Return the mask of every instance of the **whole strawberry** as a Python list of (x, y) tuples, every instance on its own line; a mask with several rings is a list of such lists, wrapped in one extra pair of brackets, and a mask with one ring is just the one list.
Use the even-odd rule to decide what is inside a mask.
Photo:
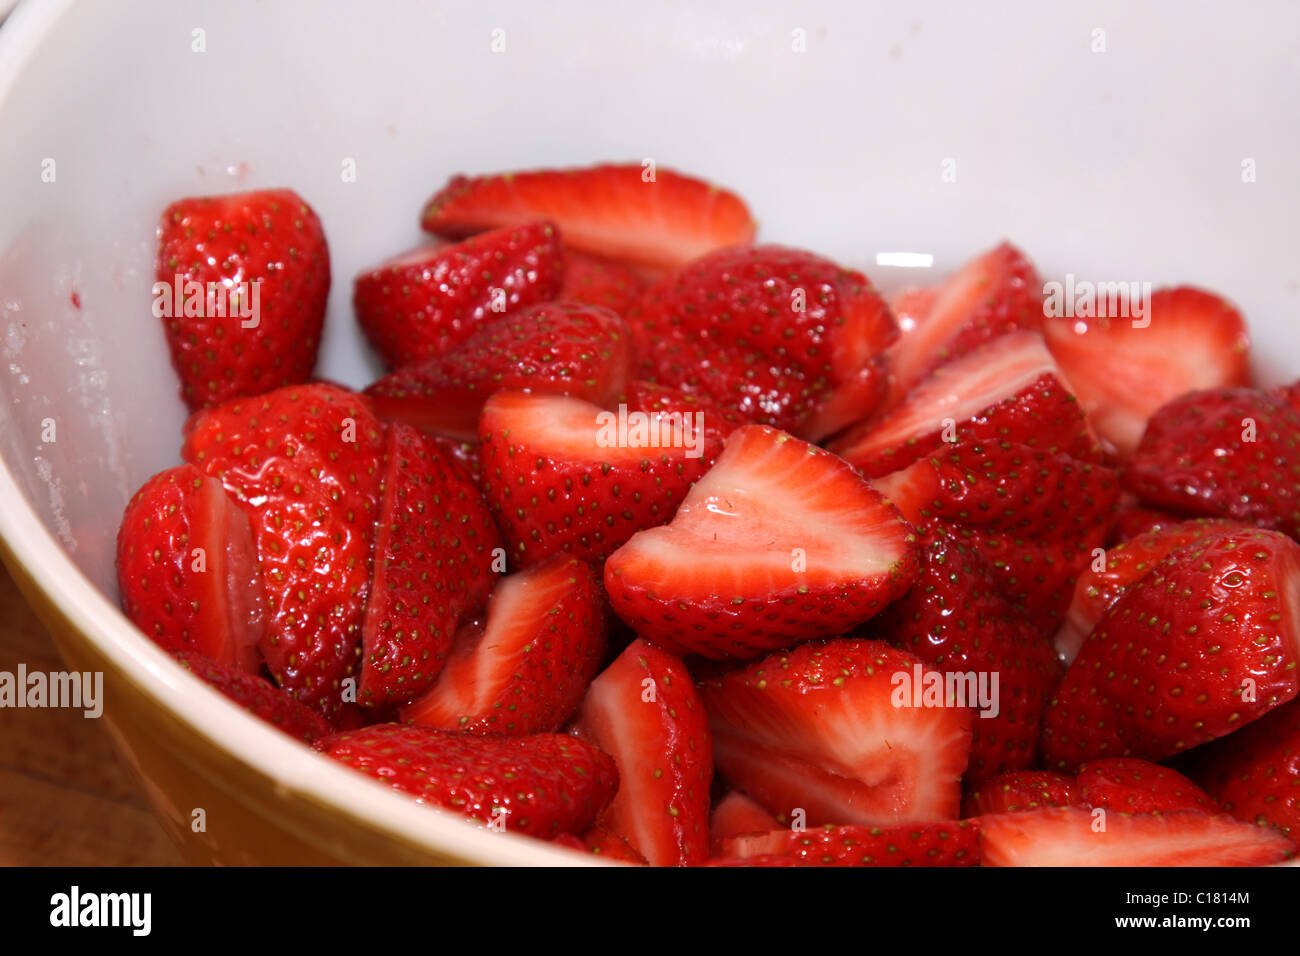
[(1203, 748), (1191, 773), (1224, 810), (1243, 821), (1274, 825), (1293, 840), (1300, 832), (1300, 701), (1291, 701), (1239, 731)]
[(173, 364), (180, 378), (182, 399), (194, 409), (308, 380), (315, 364), (330, 283), (328, 247), (317, 215), (296, 193), (288, 190), (267, 190), (181, 200), (167, 207), (160, 222), (153, 313), (163, 320)]

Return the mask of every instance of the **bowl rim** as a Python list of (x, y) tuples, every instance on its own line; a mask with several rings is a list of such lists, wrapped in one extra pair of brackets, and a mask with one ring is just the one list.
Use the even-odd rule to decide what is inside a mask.
[[(305, 798), (348, 819), (352, 826), (379, 832), (395, 842), (429, 855), (480, 864), (521, 866), (611, 865), (593, 855), (589, 858), (525, 835), (493, 832), (453, 814), (438, 812), (332, 761), (255, 717), (197, 678), (139, 631), (110, 599), (83, 574), (42, 521), (6, 463), (0, 457), (0, 540), (39, 592), (75, 630), (118, 668), (132, 687), (204, 739), (270, 781), (286, 800)], [(0, 109), (4, 106), (20, 76), (67, 13), (82, 0), (26, 0), (18, 5), (0, 31)]]

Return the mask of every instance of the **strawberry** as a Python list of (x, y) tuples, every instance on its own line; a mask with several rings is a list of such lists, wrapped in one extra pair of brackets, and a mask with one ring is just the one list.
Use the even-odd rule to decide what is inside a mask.
[(561, 551), (591, 561), (602, 561), (640, 530), (668, 522), (690, 488), (712, 465), (730, 428), (724, 411), (671, 390), (632, 388), (616, 413), (573, 397), (499, 391), (486, 404), (480, 421), (481, 439), (479, 450), (484, 493), (506, 534), (512, 559), (525, 567)]
[(1135, 582), (1143, 577), (1157, 563), (1171, 552), (1211, 534), (1239, 527), (1235, 522), (1218, 519), (1199, 519), (1156, 528), (1109, 549), (1103, 556), (1095, 555), (1076, 582), (1072, 599), (1063, 623), (1054, 640), (1055, 649), (1062, 660), (1068, 665), (1107, 609)]
[(1245, 388), (1190, 393), (1170, 402), (1153, 415), (1139, 445), (1123, 473), (1125, 486), (1150, 504), (1191, 515), (1228, 517), (1300, 537), (1300, 413), (1274, 395)]
[(1137, 496), (1126, 490), (1121, 489), (1115, 521), (1108, 539), (1109, 546), (1115, 546), (1145, 534), (1161, 530), (1169, 526), (1179, 524), (1186, 520), (1185, 516), (1161, 509), (1149, 508), (1141, 505)]
[(1023, 811), (1041, 808), (1070, 806), (1076, 803), (1076, 783), (1073, 777), (1049, 771), (1022, 770), (1000, 775), (988, 780), (967, 794), (963, 806), (963, 816), (970, 817)]
[(902, 333), (890, 351), (891, 379), (887, 406), (894, 406), (937, 368), (1001, 336), (1019, 330), (1035, 331), (1043, 326), (1042, 283), (1034, 267), (1017, 248), (1005, 242), (968, 263), (933, 290), (915, 290), (896, 301)]
[(613, 756), (619, 771), (620, 787), (602, 821), (654, 866), (693, 865), (703, 862), (708, 853), (709, 795), (713, 772), (712, 748), (706, 715), (688, 672), (676, 657), (638, 639), (592, 682), (578, 714), (576, 732)]
[(744, 834), (761, 833), (781, 829), (781, 822), (755, 801), (739, 791), (732, 790), (713, 809), (710, 822), (710, 849), (715, 856), (721, 854), (724, 840)]
[(1276, 532), (1244, 529), (1209, 535), (1166, 556), (1110, 606), (1086, 640), (1058, 688), (1045, 716), (1043, 750), (1050, 767), (1068, 769), (1098, 757), (1133, 756), (1156, 761), (1227, 734), (1296, 696), (1300, 627), (1300, 545)]
[(294, 696), (329, 715), (336, 714), (342, 701), (341, 684), (356, 669), (364, 613), (369, 595), (374, 528), (379, 513), (383, 440), (382, 427), (359, 396), (328, 384), (286, 387), (253, 399), (239, 399), (196, 414), (187, 424), (182, 456), (208, 475), (218, 478), (251, 520), (266, 599), (266, 632), (259, 646), (274, 678)]
[(998, 594), (992, 575), (980, 558), (943, 527), (932, 527), (922, 534), (921, 571), (911, 589), (863, 630), (915, 655), (928, 666), (948, 674), (974, 675), (976, 682), (983, 678), (986, 698), (970, 698), (971, 706), (987, 707), (972, 723), (971, 757), (966, 774), (966, 785), (976, 785), (1000, 773), (1032, 767), (1037, 750), (1042, 712), (1060, 674), (1049, 643)]
[(376, 413), (386, 420), (401, 420), (425, 430), (461, 440), (476, 440), (478, 419), (485, 401), (498, 390), (516, 389), (573, 396), (604, 405), (619, 394), (625, 383), (630, 359), (624, 324), (616, 314), (602, 307), (570, 302), (555, 302), (535, 305), (483, 321), (471, 335), (452, 350), (440, 356), (406, 366), (373, 383), (366, 391)]
[(1275, 393), (1290, 405), (1292, 409), (1300, 413), (1300, 379), (1292, 384), (1275, 389)]
[(724, 842), (723, 851), (726, 856), (740, 859), (770, 856), (791, 856), (809, 865), (844, 867), (848, 866), (899, 867), (973, 866), (979, 864), (979, 826), (968, 820), (880, 827), (858, 825), (824, 826), (801, 832), (784, 829), (735, 836)]
[(406, 253), (360, 274), (355, 280), (353, 301), (358, 320), (370, 343), (390, 367), (398, 368), (416, 361), (437, 358), (467, 339), (486, 319), (554, 298), (561, 288), (564, 270), (560, 238), (553, 224), (542, 221), (504, 227), (454, 244), (431, 244)]
[(1156, 815), (1130, 815), (1073, 807), (1063, 807), (981, 817), (980, 846), (984, 866), (1097, 867), (1174, 866), (1250, 866), (1276, 863), (1291, 858), (1296, 847), (1275, 831), (1234, 820), (1230, 817), (1194, 811), (1182, 811)]
[(542, 218), (556, 221), (568, 245), (580, 251), (651, 269), (672, 269), (718, 248), (751, 242), (757, 227), (743, 201), (734, 194), (700, 180), (665, 169), (630, 163), (571, 169), (526, 171), (473, 177), (455, 176), (429, 200), (422, 213), (422, 225), (428, 232), (457, 238), (493, 228)]
[(330, 280), (328, 248), (318, 217), (298, 195), (288, 190), (267, 190), (178, 200), (166, 209), (159, 224), (154, 313), (163, 320), (173, 364), (181, 380), (181, 396), (191, 410), (305, 381), (310, 377), (317, 356)]
[(1195, 778), (1226, 812), (1243, 821), (1275, 826), (1290, 838), (1300, 832), (1300, 701), (1293, 701), (1278, 708), (1246, 727), (1201, 749), (1192, 772)]
[(883, 476), (940, 449), (944, 443), (972, 439), (997, 439), (1065, 453), (1084, 460), (1097, 459), (1096, 443), (1077, 402), (1064, 384), (1039, 335), (1027, 332), (1005, 336), (939, 369), (906, 397), (902, 404), (849, 430), (830, 444), (830, 449), (847, 460), (867, 478)]
[(1129, 455), (1137, 446), (1149, 419), (1162, 405), (1190, 391), (1245, 385), (1249, 379), (1249, 342), (1242, 317), (1235, 307), (1217, 296), (1191, 287), (1160, 289), (1149, 299), (1143, 316), (1051, 317), (1043, 327), (1047, 344), (1104, 444), (1119, 455)]
[(174, 652), (191, 650), (220, 664), (255, 673), (261, 664), (257, 646), (265, 631), (262, 588), (251, 527), (247, 517), (226, 494), (221, 483), (187, 464), (163, 471), (146, 482), (129, 501), (118, 532), (116, 568), (122, 607), (132, 622), (164, 649)]
[(185, 668), (249, 712), (296, 738), (308, 743), (330, 734), (330, 727), (321, 716), (290, 697), (262, 678), (217, 662), (192, 651), (179, 651), (173, 655)]
[(802, 250), (772, 245), (718, 250), (654, 284), (629, 315), (643, 377), (708, 397), (754, 421), (773, 425), (814, 441), (870, 414), (884, 394), (883, 351), (898, 335), (894, 317), (864, 275)]
[(597, 575), (587, 564), (572, 558), (558, 555), (540, 564), (502, 579), (491, 594), (485, 622), (472, 622), (460, 632), (441, 677), (426, 694), (401, 711), (404, 720), (431, 727), (479, 734), (524, 735), (557, 731), (574, 712), (604, 657), (605, 629)]
[(364, 618), (362, 666), (357, 701), (367, 707), (407, 701), (427, 690), (442, 670), (462, 619), (482, 606), (492, 588), (496, 571), (504, 571), (504, 549), (500, 533), (477, 488), (464, 478), (457, 465), (434, 442), (406, 424), (396, 423), (389, 426), (384, 446), (383, 492), (376, 525), (374, 573)]
[(733, 431), (713, 468), (692, 487), (670, 524), (637, 533), (607, 560), (603, 579), (614, 610), (640, 635), (672, 651), (714, 658), (749, 658), (814, 637), (841, 634), (866, 620), (906, 590), (916, 572), (914, 537), (897, 512), (843, 462), (827, 452), (766, 426), (750, 425)]
[(490, 824), (504, 822), (504, 830), (549, 839), (560, 833), (581, 834), (605, 808), (618, 787), (618, 774), (610, 756), (571, 736), (548, 734), (520, 737), (485, 737), (449, 733), (413, 726), (379, 724), (317, 740), (316, 749), (426, 804)]
[(1139, 759), (1118, 757), (1090, 761), (1082, 765), (1077, 776), (1078, 804), (1090, 808), (1102, 808), (1128, 814), (1164, 813), (1183, 810), (1215, 811), (1216, 807), (1203, 791), (1184, 775), (1170, 768)]
[(850, 823), (882, 826), (956, 818), (961, 798), (960, 779), (969, 759), (972, 713), (968, 707), (949, 706), (945, 695), (930, 702), (936, 706), (915, 706), (915, 693), (930, 685), (937, 673), (925, 668), (919, 658), (877, 641), (843, 639), (803, 644), (701, 684), (701, 695), (709, 716), (718, 773), (778, 816), (794, 820), (799, 809), (806, 824)]
[(583, 836), (584, 848), (589, 852), (603, 858), (642, 866), (646, 865), (646, 859), (621, 836), (598, 821)]
[(563, 279), (557, 298), (606, 307), (621, 315), (626, 315), (631, 306), (639, 299), (648, 282), (641, 272), (615, 261), (584, 253), (574, 249), (566, 249), (563, 254)]
[(702, 865), (709, 867), (801, 867), (811, 865), (790, 856), (782, 856), (774, 854), (768, 854), (759, 856), (743, 858), (735, 857), (720, 857), (711, 859)]

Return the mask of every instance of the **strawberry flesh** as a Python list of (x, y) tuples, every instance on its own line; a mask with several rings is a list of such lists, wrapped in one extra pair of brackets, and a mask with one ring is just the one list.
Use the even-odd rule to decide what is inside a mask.
[(782, 829), (736, 836), (723, 842), (723, 855), (742, 859), (755, 857), (790, 856), (808, 865), (829, 866), (903, 867), (974, 866), (979, 864), (979, 826), (971, 820), (878, 827), (858, 825), (826, 826), (804, 831)]

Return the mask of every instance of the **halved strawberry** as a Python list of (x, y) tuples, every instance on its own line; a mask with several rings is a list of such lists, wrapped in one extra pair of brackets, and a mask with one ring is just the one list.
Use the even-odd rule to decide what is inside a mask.
[(1102, 556), (1094, 555), (1079, 576), (1063, 624), (1054, 639), (1055, 651), (1068, 666), (1107, 609), (1136, 581), (1140, 579), (1171, 552), (1211, 534), (1240, 527), (1236, 522), (1220, 519), (1200, 519), (1160, 527), (1111, 548)]
[(767, 855), (746, 858), (732, 857), (723, 857), (711, 858), (703, 865), (709, 867), (755, 867), (801, 867), (811, 865), (792, 857), (769, 854)]
[(733, 431), (713, 468), (693, 486), (669, 525), (639, 532), (606, 561), (604, 581), (614, 609), (639, 635), (677, 652), (716, 658), (748, 658), (813, 637), (841, 634), (869, 618), (906, 590), (917, 571), (914, 536), (895, 508), (887, 503), (843, 462), (829, 453), (767, 426), (751, 425)]
[(742, 834), (763, 833), (781, 828), (781, 822), (758, 803), (738, 790), (731, 790), (713, 809), (710, 821), (710, 847), (713, 855), (721, 855), (723, 841)]
[(398, 256), (360, 274), (355, 280), (353, 301), (359, 324), (377, 353), (393, 368), (441, 356), (468, 338), (485, 319), (554, 298), (560, 290), (565, 270), (559, 234), (553, 224), (544, 221), (504, 227), (454, 244), (431, 244)]
[(969, 820), (881, 827), (857, 825), (823, 826), (800, 832), (784, 829), (734, 836), (723, 843), (724, 856), (742, 859), (771, 856), (793, 857), (809, 865), (824, 866), (910, 867), (975, 866), (980, 861), (978, 824)]
[(1015, 247), (1005, 242), (964, 265), (935, 289), (918, 291), (898, 303), (905, 313), (900, 318), (901, 336), (890, 351), (891, 381), (887, 407), (895, 405), (938, 367), (1001, 336), (1020, 330), (1037, 330), (1043, 325), (1042, 282), (1031, 262)]
[(440, 356), (406, 366), (373, 383), (366, 391), (376, 414), (386, 420), (400, 420), (424, 430), (462, 440), (476, 440), (478, 419), (485, 401), (498, 390), (511, 389), (569, 395), (604, 405), (618, 395), (625, 385), (630, 360), (628, 342), (622, 318), (605, 308), (573, 302), (552, 302), (535, 305), (482, 322), (474, 333), (452, 350)]
[(707, 717), (687, 670), (676, 657), (638, 639), (592, 682), (580, 709), (575, 733), (612, 755), (619, 769), (619, 789), (601, 822), (656, 866), (693, 865), (703, 862), (708, 855), (710, 786), (713, 774), (713, 757)]
[(1156, 761), (1230, 733), (1297, 695), (1300, 684), (1300, 545), (1278, 532), (1242, 529), (1207, 536), (1168, 555), (1130, 588), (1105, 612), (1066, 673), (1044, 718), (1043, 751), (1050, 767), (1069, 770), (1098, 757), (1134, 756)]
[(615, 261), (581, 252), (575, 249), (565, 249), (563, 255), (563, 279), (557, 298), (606, 307), (621, 315), (626, 315), (629, 309), (640, 297), (648, 283), (644, 273)]
[(720, 247), (749, 243), (757, 228), (744, 202), (734, 194), (693, 177), (643, 164), (627, 163), (568, 169), (527, 171), (473, 177), (455, 176), (429, 200), (422, 213), (423, 228), (441, 236), (461, 237), (496, 227), (542, 218), (556, 221), (568, 245), (578, 250), (650, 268), (671, 269)]
[(485, 621), (472, 622), (460, 632), (441, 676), (429, 691), (401, 712), (403, 720), (435, 728), (481, 734), (522, 735), (557, 731), (581, 702), (586, 686), (600, 667), (605, 647), (605, 628), (597, 575), (585, 562), (558, 555), (540, 564), (502, 579), (491, 594)]
[(1081, 767), (1077, 776), (1078, 804), (1090, 808), (1102, 808), (1130, 814), (1164, 813), (1183, 810), (1213, 811), (1217, 808), (1205, 793), (1184, 775), (1170, 768), (1141, 759), (1119, 757), (1089, 761)]
[(792, 820), (800, 809), (808, 826), (836, 823), (885, 825), (956, 818), (960, 806), (961, 782), (970, 754), (972, 710), (950, 705), (945, 694), (932, 702), (938, 706), (915, 706), (918, 676), (923, 686), (933, 680), (919, 658), (878, 641), (844, 639), (803, 644), (701, 684), (701, 695), (708, 712), (718, 773), (776, 815)]
[(594, 747), (567, 735), (542, 734), (522, 737), (488, 737), (450, 733), (414, 726), (378, 724), (322, 738), (314, 744), (319, 751), (423, 803), (491, 824), (501, 823), (504, 830), (549, 839), (562, 832), (581, 834), (605, 808), (619, 785), (614, 760)]
[(1068, 807), (981, 817), (980, 845), (984, 866), (1095, 867), (1176, 866), (1244, 866), (1267, 865), (1289, 859), (1296, 850), (1291, 841), (1270, 829), (1236, 821), (1230, 817), (1194, 811), (1181, 811), (1157, 815), (1130, 815)]
[(1275, 826), (1290, 838), (1300, 833), (1300, 700), (1293, 700), (1238, 731), (1201, 749), (1191, 773), (1223, 810), (1244, 821)]
[(865, 420), (828, 446), (870, 479), (895, 471), (941, 448), (945, 442), (975, 439), (1005, 440), (1047, 450), (1058, 450), (1089, 461), (1097, 458), (1096, 442), (1077, 403), (1062, 379), (1039, 335), (1025, 332), (1004, 336), (937, 370), (898, 405), (877, 418)]
[(332, 716), (342, 705), (341, 684), (357, 667), (364, 611), (370, 590), (372, 549), (381, 489), (382, 427), (361, 397), (332, 385), (290, 386), (252, 399), (239, 399), (197, 414), (187, 425), (182, 457), (209, 475), (219, 478), (251, 520), (266, 599), (266, 631), (259, 647), (276, 681), (301, 701)]
[(645, 857), (631, 846), (624, 838), (600, 822), (596, 822), (583, 836), (584, 847), (588, 852), (603, 858), (643, 866), (648, 864)]
[(364, 619), (361, 674), (357, 701), (367, 707), (406, 702), (424, 692), (441, 673), (461, 621), (484, 603), (505, 563), (502, 537), (477, 488), (464, 478), (460, 470), (435, 442), (408, 425), (394, 423), (389, 426), (384, 448), (384, 489), (376, 526), (374, 574)]
[(691, 487), (713, 464), (731, 427), (726, 414), (711, 403), (695, 401), (676, 391), (638, 387), (629, 390), (615, 412), (576, 398), (518, 392), (499, 392), (486, 403), (480, 422), (480, 457), (484, 494), (506, 534), (512, 560), (525, 567), (561, 551), (593, 562), (605, 559), (638, 531), (668, 522)]
[(1214, 294), (1190, 287), (1159, 289), (1149, 300), (1145, 316), (1052, 317), (1042, 327), (1049, 347), (1102, 441), (1114, 452), (1127, 456), (1137, 447), (1150, 416), (1164, 404), (1190, 391), (1244, 385), (1249, 381), (1249, 341), (1241, 314), (1229, 303)]
[(262, 678), (215, 661), (193, 651), (174, 652), (175, 658), (187, 669), (249, 712), (299, 740), (309, 743), (330, 733), (330, 727), (320, 714), (309, 709)]
[(209, 478), (192, 465), (182, 465), (156, 474), (137, 491), (128, 504), (118, 531), (116, 569), (122, 607), (133, 623), (164, 649), (174, 652), (192, 650), (219, 663), (255, 674), (262, 660), (257, 646), (265, 631), (263, 594), (252, 530), (248, 519), (215, 478)]
[(1068, 806), (1076, 803), (1076, 783), (1073, 777), (1049, 771), (1020, 770), (994, 777), (967, 794), (963, 804), (963, 816), (968, 817), (1015, 812), (1042, 808)]

